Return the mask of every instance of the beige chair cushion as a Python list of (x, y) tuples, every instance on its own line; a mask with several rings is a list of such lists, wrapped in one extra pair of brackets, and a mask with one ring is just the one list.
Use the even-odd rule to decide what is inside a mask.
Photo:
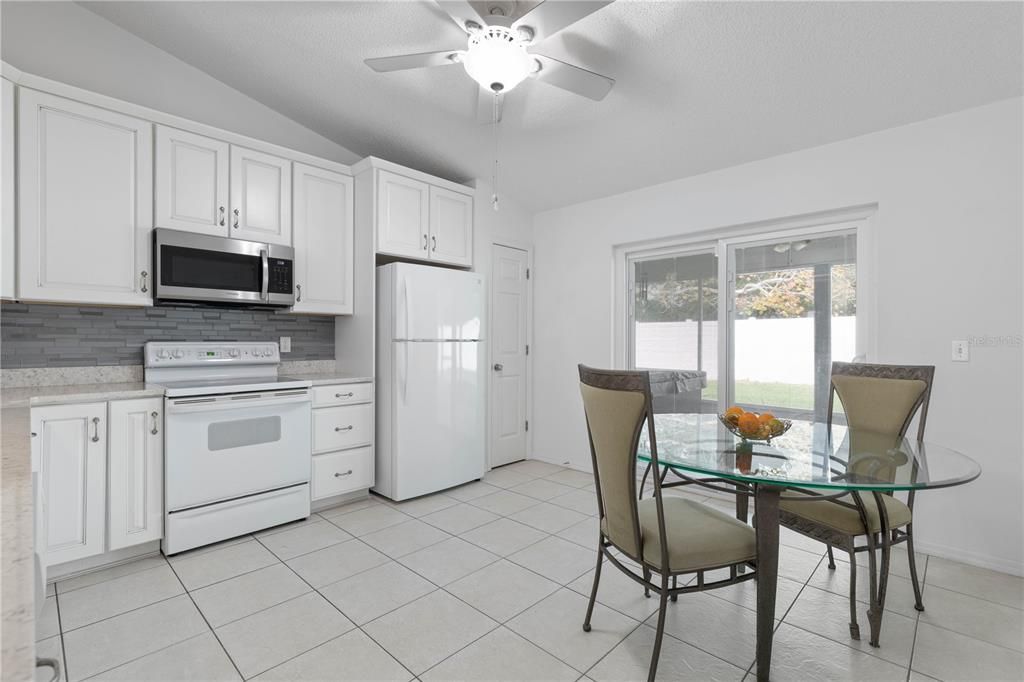
[[(669, 570), (673, 572), (688, 572), (732, 564), (754, 559), (756, 555), (755, 531), (748, 525), (714, 508), (689, 499), (674, 497), (663, 497), (666, 531), (669, 547)], [(656, 503), (654, 499), (639, 500), (638, 506), (643, 544), (643, 560), (656, 567), (661, 568), (661, 551), (657, 517)], [(602, 519), (602, 532), (606, 525)]]
[(846, 412), (847, 422), (852, 428), (893, 435), (900, 434), (913, 407), (927, 387), (926, 382), (919, 380), (898, 379), (842, 375), (832, 375), (831, 380)]
[[(808, 495), (799, 491), (785, 492), (780, 503), (780, 510), (787, 512), (799, 517), (852, 536), (864, 535), (865, 531), (858, 510), (842, 506), (830, 500), (810, 501), (793, 501), (794, 497)], [(911, 510), (901, 501), (890, 495), (881, 495), (886, 510), (889, 528), (897, 528), (909, 524), (912, 520)], [(871, 492), (861, 493), (871, 532), (880, 531), (880, 519), (878, 509)], [(837, 500), (854, 504), (852, 495), (844, 495)]]

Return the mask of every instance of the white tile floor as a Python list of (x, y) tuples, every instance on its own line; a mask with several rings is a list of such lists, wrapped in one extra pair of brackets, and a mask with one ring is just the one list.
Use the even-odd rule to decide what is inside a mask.
[[(539, 462), (522, 462), (488, 473), (484, 481), (398, 505), (376, 498), (322, 511), (309, 519), (173, 557), (152, 557), (58, 583), (37, 626), (39, 655), (63, 657), (67, 679), (156, 680), (645, 680), (653, 640), (657, 603), (612, 567), (606, 567), (590, 634), (581, 629), (596, 556), (596, 510), (591, 476)], [(820, 545), (784, 530), (782, 540), (773, 676), (778, 679), (1017, 680), (1024, 678), (1024, 579), (922, 555), (918, 564), (925, 582), (925, 613), (915, 612), (904, 552), (896, 550), (880, 649), (848, 639), (847, 566), (828, 571)], [(713, 592), (683, 595), (670, 608), (658, 675), (664, 680), (752, 679), (755, 584), (746, 583)], [(700, 498), (731, 511), (730, 501)]]

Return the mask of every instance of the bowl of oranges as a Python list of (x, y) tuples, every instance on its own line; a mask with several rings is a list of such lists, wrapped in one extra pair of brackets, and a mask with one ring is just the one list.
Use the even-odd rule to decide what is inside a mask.
[(758, 413), (747, 411), (738, 406), (732, 406), (718, 417), (729, 431), (746, 441), (763, 441), (768, 442), (788, 431), (792, 424), (789, 420), (778, 419), (770, 412)]

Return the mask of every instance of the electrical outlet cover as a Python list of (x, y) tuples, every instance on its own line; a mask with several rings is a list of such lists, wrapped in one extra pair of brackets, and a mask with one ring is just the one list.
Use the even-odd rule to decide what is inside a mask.
[(280, 339), (280, 352), (284, 353), (291, 352), (291, 337), (282, 336)]
[(952, 360), (956, 362), (969, 362), (969, 342), (965, 340), (952, 340)]

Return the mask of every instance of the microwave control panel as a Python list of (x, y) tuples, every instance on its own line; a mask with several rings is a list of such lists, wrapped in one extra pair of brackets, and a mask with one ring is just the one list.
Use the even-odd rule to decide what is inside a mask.
[(269, 283), (268, 292), (272, 294), (293, 294), (293, 289), (292, 273), (293, 271), (293, 262), (285, 259), (269, 258)]

